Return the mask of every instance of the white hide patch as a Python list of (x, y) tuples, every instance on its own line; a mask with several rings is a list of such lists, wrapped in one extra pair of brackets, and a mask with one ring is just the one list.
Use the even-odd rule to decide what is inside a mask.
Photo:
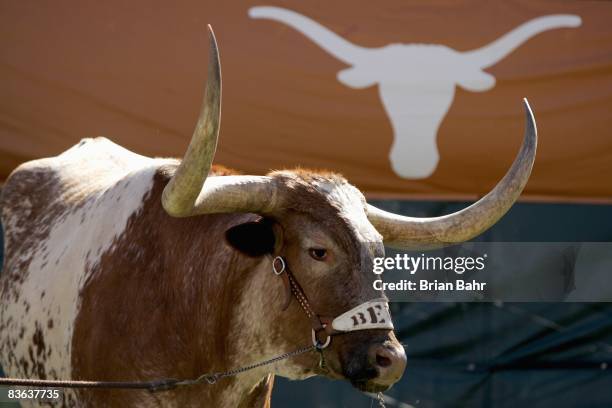
[[(16, 172), (44, 173), (60, 182), (48, 198), (49, 208), (59, 203), (62, 211), (50, 220), (48, 237), (43, 242), (33, 242), (26, 251), (15, 251), (23, 259), (31, 260), (26, 271), (18, 271), (24, 278), (23, 283), (11, 281), (10, 285), (17, 285), (18, 298), (16, 303), (3, 298), (0, 307), (0, 323), (6, 327), (0, 338), (3, 349), (0, 355), (0, 363), (8, 376), (22, 376), (26, 374), (14, 361), (31, 361), (35, 332), (41, 333), (44, 340), (44, 375), (48, 378), (71, 379), (71, 346), (73, 329), (79, 306), (78, 296), (92, 269), (99, 261), (102, 254), (110, 248), (126, 227), (128, 218), (142, 207), (144, 197), (151, 189), (155, 172), (159, 165), (172, 162), (168, 159), (152, 159), (135, 154), (103, 138), (84, 140), (59, 156), (28, 162), (19, 167)], [(3, 213), (7, 248), (13, 245), (18, 248), (22, 242), (11, 242), (11, 237), (30, 215), (28, 196), (18, 198), (23, 201), (23, 206)], [(3, 276), (19, 265), (19, 259), (6, 259)], [(42, 228), (40, 219), (33, 218), (24, 224), (30, 228)], [(10, 360), (4, 356), (8, 351), (16, 357)], [(35, 359), (42, 358), (34, 352)]]

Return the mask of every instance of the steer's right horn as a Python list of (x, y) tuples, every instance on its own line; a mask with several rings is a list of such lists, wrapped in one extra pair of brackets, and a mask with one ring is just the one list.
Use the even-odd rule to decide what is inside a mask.
[(186, 217), (200, 214), (230, 212), (251, 212), (266, 213), (279, 206), (279, 195), (275, 184), (270, 177), (260, 176), (216, 176), (207, 178), (215, 154), (220, 123), (221, 105), (221, 73), (218, 50), (214, 32), (209, 24), (208, 28), (210, 44), (208, 78), (204, 99), (199, 118), (187, 151), (171, 179), (164, 189), (162, 196), (162, 205), (168, 214), (175, 217)]
[(519, 196), (528, 180), (536, 154), (537, 140), (537, 133), (535, 121), (528, 102), (524, 99), (526, 118), (526, 126), (524, 140), (520, 151), (512, 166), (501, 181), (497, 184), (493, 190), (475, 203), (460, 211), (444, 216), (429, 218), (419, 218), (407, 217), (387, 212), (370, 205), (366, 208), (368, 217), (372, 225), (382, 234), (385, 245), (396, 248), (409, 249), (437, 247), (466, 241), (482, 233), (498, 221), (508, 210)]

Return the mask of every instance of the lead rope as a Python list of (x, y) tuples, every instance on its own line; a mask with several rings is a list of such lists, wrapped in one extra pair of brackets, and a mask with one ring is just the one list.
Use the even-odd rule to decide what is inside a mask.
[(378, 402), (380, 408), (386, 408), (383, 395), (382, 392), (378, 392), (377, 394), (377, 398)]
[(274, 363), (282, 360), (308, 352), (317, 348), (314, 346), (307, 346), (292, 352), (288, 352), (264, 361), (235, 369), (211, 374), (204, 374), (193, 380), (185, 380), (175, 383), (176, 386), (191, 385), (199, 384), (205, 381), (210, 384), (215, 384), (220, 379), (233, 376), (247, 371)]
[[(149, 381), (102, 381), (80, 380), (53, 380), (6, 378), (0, 378), (0, 386), (17, 386), (71, 388), (136, 389), (143, 389), (153, 392), (171, 390), (180, 386), (189, 386), (206, 383), (212, 385), (220, 379), (233, 376), (295, 356), (315, 350), (320, 354), (319, 366), (324, 372), (328, 372), (324, 350), (331, 342), (331, 333), (323, 344), (316, 337), (314, 328), (312, 334), (313, 345), (294, 350), (257, 363), (222, 372), (205, 373), (194, 379), (181, 380), (172, 378), (166, 378)], [(279, 256), (273, 260), (273, 271), (276, 275), (280, 275), (285, 271), (290, 283), (290, 289), (309, 318), (316, 316), (310, 307), (308, 300), (295, 280), (286, 268), (286, 264), (283, 258)], [(385, 408), (382, 392), (377, 395), (380, 408)], [(281, 269), (277, 270), (274, 263), (278, 259), (282, 265)]]
[(312, 345), (294, 351), (285, 353), (260, 362), (223, 372), (205, 373), (195, 379), (183, 380), (169, 378), (150, 381), (93, 381), (71, 380), (46, 380), (30, 379), (0, 378), (0, 385), (48, 387), (63, 388), (81, 388), (130, 389), (145, 389), (153, 392), (170, 390), (180, 386), (188, 386), (206, 383), (211, 385), (216, 383), (220, 379), (233, 376), (260, 367), (315, 350), (316, 346)]
[(316, 350), (319, 352), (320, 356), (319, 364), (319, 368), (325, 372), (327, 372), (328, 371), (326, 362), (324, 354), (323, 348), (320, 348), (315, 345)]

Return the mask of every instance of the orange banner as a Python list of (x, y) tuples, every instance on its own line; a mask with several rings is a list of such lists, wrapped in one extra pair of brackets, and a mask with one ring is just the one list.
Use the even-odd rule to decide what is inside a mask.
[(82, 138), (102, 135), (142, 155), (181, 156), (188, 143), (199, 109), (206, 76), (206, 23), (212, 23), (219, 41), (224, 82), (222, 130), (216, 162), (252, 174), (263, 174), (272, 169), (298, 166), (330, 169), (341, 173), (371, 197), (470, 199), (489, 191), (508, 169), (521, 143), (524, 123), (521, 98), (528, 97), (537, 119), (540, 139), (534, 171), (523, 197), (532, 200), (602, 202), (612, 201), (612, 117), (612, 2), (465, 2), (392, 0), (383, 2), (347, 1), (323, 2), (226, 2), (196, 1), (173, 4), (159, 1), (103, 2), (4, 2), (0, 16), (0, 90), (0, 179), (23, 161), (58, 154)]

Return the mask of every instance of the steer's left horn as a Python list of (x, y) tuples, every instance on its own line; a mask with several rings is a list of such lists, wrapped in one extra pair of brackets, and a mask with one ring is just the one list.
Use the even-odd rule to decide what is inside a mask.
[(268, 212), (278, 205), (278, 194), (274, 184), (269, 177), (245, 176), (218, 176), (207, 178), (215, 154), (219, 129), (221, 109), (221, 73), (218, 49), (214, 33), (210, 25), (208, 27), (210, 47), (207, 85), (199, 118), (187, 151), (181, 163), (164, 189), (162, 196), (162, 205), (169, 215), (177, 217), (186, 217), (199, 214), (226, 212)]
[(204, 99), (196, 126), (189, 146), (180, 165), (172, 178), (163, 191), (162, 200), (163, 207), (171, 216), (192, 216), (194, 204), (202, 188), (203, 183), (209, 173), (215, 153), (219, 128), (221, 111), (221, 71), (218, 50), (215, 36), (212, 27), (208, 25), (209, 40), (210, 44), (207, 82)]
[(526, 127), (523, 143), (519, 153), (513, 164), (504, 177), (491, 192), (472, 205), (460, 211), (444, 216), (429, 218), (415, 218), (398, 215), (384, 211), (370, 205), (367, 206), (368, 217), (373, 226), (382, 234), (385, 245), (396, 248), (409, 249), (440, 246), (467, 241), (485, 231), (499, 220), (509, 209), (519, 196), (528, 180), (536, 154), (537, 140), (537, 133), (535, 121), (528, 101), (524, 98), (524, 103), (526, 115)]

